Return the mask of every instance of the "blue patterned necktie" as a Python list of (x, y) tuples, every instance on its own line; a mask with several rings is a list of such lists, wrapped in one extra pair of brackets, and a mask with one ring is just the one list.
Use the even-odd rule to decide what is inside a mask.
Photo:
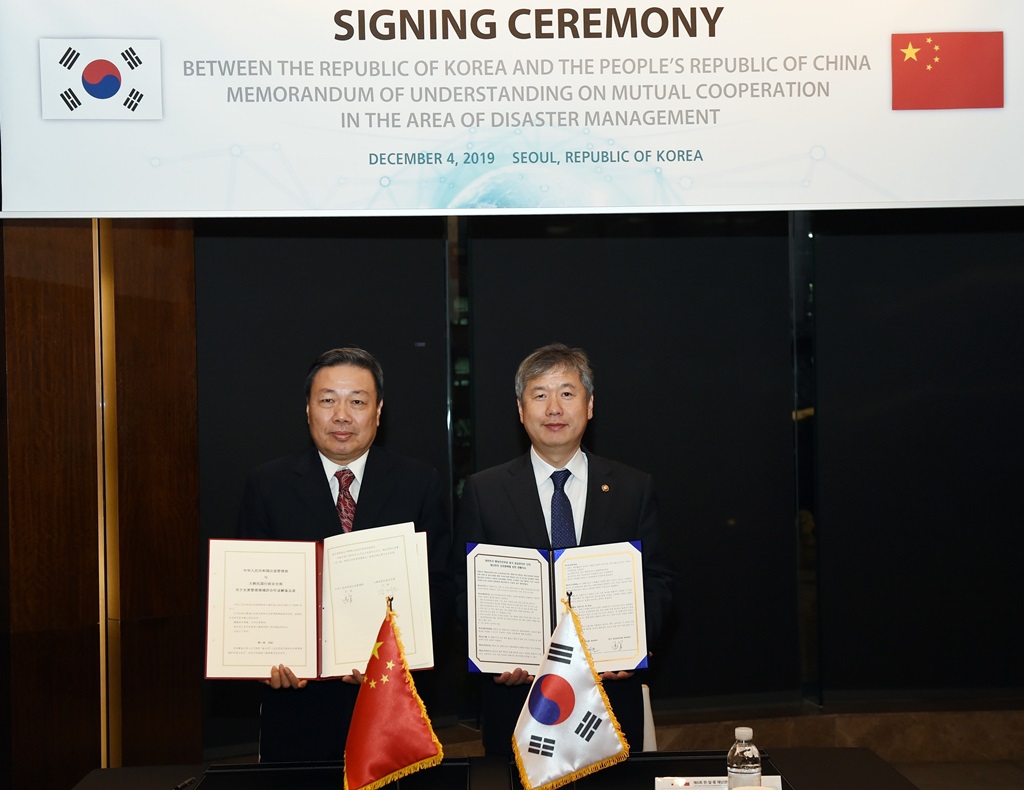
[(570, 474), (569, 470), (559, 470), (552, 473), (551, 477), (554, 487), (551, 504), (551, 548), (558, 548), (575, 547), (577, 543), (572, 511), (569, 500), (563, 489), (567, 479)]

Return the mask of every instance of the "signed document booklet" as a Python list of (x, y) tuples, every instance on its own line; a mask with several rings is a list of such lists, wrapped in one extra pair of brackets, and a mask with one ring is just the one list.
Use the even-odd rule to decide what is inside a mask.
[(206, 678), (268, 678), (271, 666), (284, 663), (301, 678), (337, 677), (365, 669), (390, 596), (396, 613), (407, 660), (412, 670), (433, 666), (426, 535), (415, 531), (412, 522), (340, 534), (319, 542), (216, 539), (210, 540)]
[(571, 605), (579, 617), (597, 672), (629, 670), (647, 667), (647, 657), (642, 560), (639, 541), (552, 550), (538, 550), (486, 544), (467, 544), (467, 585), (470, 671), (501, 673), (519, 667), (529, 670), (539, 668), (547, 641), (557, 623), (562, 601), (571, 592)]

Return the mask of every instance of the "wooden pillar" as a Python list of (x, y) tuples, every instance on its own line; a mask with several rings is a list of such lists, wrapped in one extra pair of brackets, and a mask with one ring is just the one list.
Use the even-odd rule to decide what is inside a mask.
[(120, 664), (118, 677), (121, 705), (119, 742), (123, 766), (200, 762), (205, 615), (200, 611), (198, 483), (198, 442), (193, 234), (190, 221), (150, 220), (120, 220), (100, 225), (102, 264), (112, 280), (116, 383), (117, 500), (119, 595), (107, 608), (110, 628), (119, 632)]

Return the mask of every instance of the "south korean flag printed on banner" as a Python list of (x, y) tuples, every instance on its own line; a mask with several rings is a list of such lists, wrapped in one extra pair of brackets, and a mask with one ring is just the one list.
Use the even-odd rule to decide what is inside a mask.
[(629, 753), (629, 746), (613, 713), (583, 636), (579, 619), (573, 610), (566, 605), (566, 610), (552, 636), (513, 734), (513, 748), (523, 787), (527, 790), (550, 790), (626, 759)]
[(155, 39), (39, 39), (42, 119), (81, 120), (162, 120), (161, 55), (160, 41)]

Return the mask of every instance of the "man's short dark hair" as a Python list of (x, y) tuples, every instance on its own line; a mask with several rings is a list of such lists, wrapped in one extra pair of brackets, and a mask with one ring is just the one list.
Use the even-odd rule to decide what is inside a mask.
[(548, 373), (565, 370), (578, 372), (588, 400), (593, 395), (594, 389), (593, 372), (586, 352), (579, 348), (571, 348), (561, 343), (555, 343), (538, 348), (523, 360), (518, 369), (515, 378), (516, 399), (521, 401), (528, 381)]
[(357, 347), (342, 347), (329, 350), (320, 355), (309, 368), (305, 382), (305, 396), (307, 403), (310, 398), (313, 381), (318, 371), (324, 368), (333, 367), (341, 365), (350, 365), (368, 370), (374, 378), (377, 404), (383, 400), (383, 371), (381, 365), (369, 352)]

